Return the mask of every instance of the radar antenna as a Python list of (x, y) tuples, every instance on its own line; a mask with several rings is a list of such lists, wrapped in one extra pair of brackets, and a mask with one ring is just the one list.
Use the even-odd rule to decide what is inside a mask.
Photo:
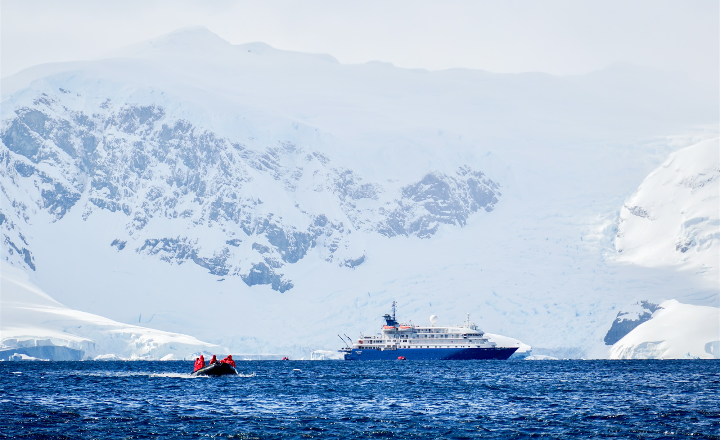
[(396, 303), (394, 300), (392, 303), (392, 316), (388, 314), (383, 315), (383, 317), (386, 321), (386, 325), (389, 326), (397, 326), (398, 324), (396, 320)]

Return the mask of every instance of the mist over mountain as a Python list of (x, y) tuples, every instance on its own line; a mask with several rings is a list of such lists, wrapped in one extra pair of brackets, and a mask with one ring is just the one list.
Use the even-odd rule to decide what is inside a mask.
[[(619, 311), (641, 301), (669, 300), (718, 307), (718, 210), (717, 97), (681, 76), (630, 65), (618, 65), (585, 75), (558, 77), (540, 73), (502, 74), (462, 69), (439, 71), (402, 69), (386, 63), (343, 65), (330, 56), (282, 51), (261, 43), (232, 45), (203, 28), (188, 28), (123, 49), (98, 60), (37, 66), (2, 80), (0, 202), (4, 260), (28, 273), (32, 281), (65, 306), (128, 324), (189, 335), (240, 353), (285, 353), (297, 356), (338, 346), (337, 335), (375, 331), (393, 299), (398, 301), (401, 319), (419, 321), (434, 313), (444, 322), (462, 321), (466, 312), (487, 332), (511, 336), (546, 352), (566, 356), (584, 356), (601, 345)], [(665, 163), (681, 164), (667, 180), (656, 168)], [(650, 227), (637, 223), (658, 218)]]

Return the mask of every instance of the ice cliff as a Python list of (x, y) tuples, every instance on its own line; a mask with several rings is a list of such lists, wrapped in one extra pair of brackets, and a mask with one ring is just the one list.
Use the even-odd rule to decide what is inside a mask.
[(660, 308), (653, 314), (651, 319), (645, 321), (612, 346), (610, 353), (610, 359), (681, 359), (685, 358), (720, 359), (720, 308), (714, 307), (683, 304), (675, 300), (670, 300), (660, 304)]
[(94, 358), (113, 354), (116, 358), (135, 359), (191, 359), (194, 353), (203, 352), (226, 352), (222, 347), (200, 341), (190, 336), (120, 323), (100, 316), (68, 308), (56, 301), (28, 280), (28, 275), (2, 261), (0, 287), (2, 294), (2, 307), (0, 311), (0, 345), (3, 351), (12, 352), (18, 349), (41, 346), (52, 347), (67, 347), (81, 352), (80, 358)]

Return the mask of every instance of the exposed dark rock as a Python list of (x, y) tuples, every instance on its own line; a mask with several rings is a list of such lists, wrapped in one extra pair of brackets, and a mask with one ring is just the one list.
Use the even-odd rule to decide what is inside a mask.
[(61, 183), (55, 183), (51, 189), (42, 189), (41, 194), (43, 201), (43, 208), (47, 208), (49, 212), (55, 214), (58, 219), (63, 217), (75, 204), (80, 199), (81, 194), (63, 186)]
[(270, 256), (265, 256), (263, 259), (269, 266), (275, 269), (279, 269), (279, 268), (283, 267), (283, 265), (282, 261), (278, 261), (278, 260)]
[(364, 254), (360, 257), (355, 259), (345, 259), (343, 262), (343, 266), (351, 268), (354, 268), (360, 265), (364, 262), (366, 258)]
[(313, 152), (312, 155), (314, 157), (324, 165), (325, 165), (329, 164), (330, 160), (328, 157), (319, 152)]
[[(452, 176), (431, 172), (417, 182), (402, 188), (397, 200), (383, 207), (357, 209), (358, 200), (377, 200), (384, 189), (380, 185), (366, 181), (351, 169), (330, 168), (330, 159), (320, 153), (303, 151), (302, 145), (283, 141), (263, 150), (253, 150), (240, 143), (195, 126), (188, 121), (169, 118), (162, 107), (114, 103), (108, 98), (94, 114), (72, 111), (62, 103), (76, 95), (60, 90), (57, 96), (42, 93), (35, 98), (32, 106), (20, 107), (2, 124), (0, 154), (3, 170), (16, 185), (33, 189), (32, 202), (60, 220), (87, 194), (81, 217), (87, 219), (98, 210), (123, 213), (128, 217), (126, 225), (128, 237), (114, 240), (112, 245), (121, 250), (156, 218), (178, 219), (191, 227), (221, 228), (228, 236), (223, 245), (208, 250), (207, 244), (182, 238), (154, 238), (132, 245), (137, 251), (176, 265), (189, 260), (214, 274), (242, 276), (248, 284), (270, 284), (275, 290), (286, 291), (293, 284), (274, 272), (285, 264), (297, 263), (320, 241), (330, 251), (329, 262), (342, 241), (357, 230), (378, 232), (387, 236), (412, 235), (423, 238), (433, 235), (442, 224), (463, 226), (471, 214), (481, 209), (491, 211), (498, 201), (498, 185), (479, 172), (463, 166)], [(257, 214), (263, 202), (244, 187), (261, 173), (270, 176), (288, 193), (293, 192), (309, 168), (321, 180), (315, 190), (331, 192), (350, 221), (350, 227), (319, 212), (306, 212), (295, 205), (311, 222), (305, 226), (290, 224), (271, 214)], [(252, 251), (262, 255), (263, 262), (257, 264), (246, 276), (240, 273), (236, 256), (241, 240), (233, 237), (238, 226), (249, 236), (264, 236), (269, 245), (253, 244)], [(14, 244), (7, 249), (34, 264), (28, 246), (21, 246), (19, 240), (5, 238)], [(26, 222), (33, 211), (19, 202), (14, 207)], [(34, 165), (41, 162), (55, 167), (57, 173), (47, 174)], [(339, 263), (352, 268), (366, 261), (364, 256)], [(297, 166), (297, 159), (305, 159), (307, 166)]]
[(483, 173), (471, 170), (462, 166), (454, 176), (435, 173), (426, 174), (419, 182), (403, 187), (401, 191), (402, 198), (396, 202), (398, 207), (380, 210), (385, 216), (385, 220), (378, 225), (378, 232), (389, 237), (400, 235), (415, 235), (421, 238), (426, 238), (435, 234), (441, 224), (464, 226), (469, 216), (480, 209), (490, 212), (498, 201), (499, 193), (497, 183), (485, 177)]
[(126, 241), (115, 239), (111, 244), (111, 246), (113, 246), (117, 248), (118, 250), (119, 251), (124, 249), (127, 243)]
[(304, 257), (309, 249), (315, 246), (315, 238), (320, 234), (309, 232), (303, 232), (292, 229), (287, 231), (277, 225), (266, 218), (258, 226), (255, 232), (266, 236), (270, 244), (276, 248), (285, 262), (290, 263), (295, 263)]
[(121, 109), (112, 121), (114, 126), (127, 133), (134, 133), (143, 126), (146, 128), (152, 128), (153, 123), (161, 119), (164, 115), (164, 110), (160, 107), (158, 107), (154, 106), (128, 106)]
[(679, 240), (676, 244), (676, 250), (682, 253), (683, 253), (687, 252), (690, 248), (696, 244), (694, 239), (692, 238), (687, 238), (683, 240)]
[(15, 244), (7, 235), (4, 241), (7, 247), (7, 251), (11, 256), (15, 253), (21, 256), (24, 262), (31, 270), (35, 271), (36, 269), (34, 262), (34, 258), (30, 250), (25, 247), (20, 247)]
[(43, 142), (43, 135), (45, 131), (44, 125), (47, 118), (43, 113), (36, 110), (22, 109), (16, 112), (18, 116), (0, 136), (4, 144), (12, 151), (37, 162), (36, 157)]
[(642, 301), (637, 305), (640, 305), (644, 311), (638, 314), (637, 319), (627, 319), (630, 317), (623, 318), (629, 314), (626, 312), (619, 312), (616, 318), (612, 324), (604, 339), (605, 345), (613, 345), (641, 324), (651, 319), (653, 313), (661, 308), (659, 305), (651, 303), (647, 301)]
[(361, 178), (351, 170), (344, 169), (342, 170), (337, 170), (337, 174), (333, 183), (336, 194), (343, 200), (350, 199), (357, 200), (365, 198), (372, 199), (377, 199), (378, 193), (378, 189), (375, 185), (367, 183), (362, 185)]
[(160, 254), (160, 258), (164, 261), (171, 262), (176, 262), (180, 264), (185, 260), (191, 259), (197, 254), (193, 243), (189, 242), (186, 238), (179, 238), (146, 239), (144, 244), (136, 251), (139, 253), (145, 253), (149, 255), (156, 255)]
[(29, 177), (36, 173), (37, 169), (34, 167), (28, 166), (27, 164), (18, 161), (14, 163), (14, 168), (20, 176), (25, 177)]
[(161, 260), (171, 263), (181, 264), (188, 260), (192, 261), (196, 264), (207, 269), (211, 274), (223, 276), (229, 274), (229, 268), (226, 264), (229, 254), (228, 248), (224, 248), (217, 252), (211, 257), (202, 257), (198, 255), (198, 250), (196, 241), (191, 241), (186, 238), (176, 238), (146, 239), (144, 245), (137, 250), (138, 253), (144, 253), (150, 255), (158, 255)]
[(649, 214), (647, 210), (639, 206), (634, 206), (630, 207), (626, 206), (626, 207), (630, 213), (636, 216), (649, 219)]
[(105, 209), (112, 212), (121, 211), (127, 215), (131, 214), (130, 206), (116, 202), (111, 200), (106, 200), (92, 197), (87, 200), (96, 206), (102, 209)]
[(257, 251), (262, 254), (271, 252), (270, 251), (270, 248), (266, 246), (262, 245), (258, 243), (253, 243), (252, 245), (252, 249)]
[(247, 275), (242, 275), (241, 277), (248, 286), (259, 285), (265, 285), (270, 284), (272, 289), (283, 293), (293, 287), (292, 282), (284, 280), (282, 280), (282, 276), (276, 274), (267, 264), (261, 262), (254, 265)]
[(223, 248), (220, 252), (216, 252), (214, 256), (209, 258), (203, 258), (199, 257), (195, 254), (192, 260), (198, 265), (207, 269), (212, 274), (222, 276), (229, 274), (229, 269), (226, 264), (228, 257), (228, 248)]

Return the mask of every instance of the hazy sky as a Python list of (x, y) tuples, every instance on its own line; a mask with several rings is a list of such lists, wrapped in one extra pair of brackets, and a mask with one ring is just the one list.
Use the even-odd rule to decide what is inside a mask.
[(187, 1), (179, 0), (65, 1), (1, 0), (2, 77), (36, 64), (92, 58), (111, 50), (183, 27), (203, 25), (235, 45), (259, 40), (281, 49), (331, 54), (344, 63), (358, 63), (374, 60), (388, 61), (400, 66), (433, 69), (464, 67), (500, 72), (541, 71), (556, 74), (583, 73), (620, 62), (627, 62), (674, 71), (681, 71), (700, 81), (717, 87), (719, 71), (719, 9), (717, 0), (634, 1), (452, 1)]

